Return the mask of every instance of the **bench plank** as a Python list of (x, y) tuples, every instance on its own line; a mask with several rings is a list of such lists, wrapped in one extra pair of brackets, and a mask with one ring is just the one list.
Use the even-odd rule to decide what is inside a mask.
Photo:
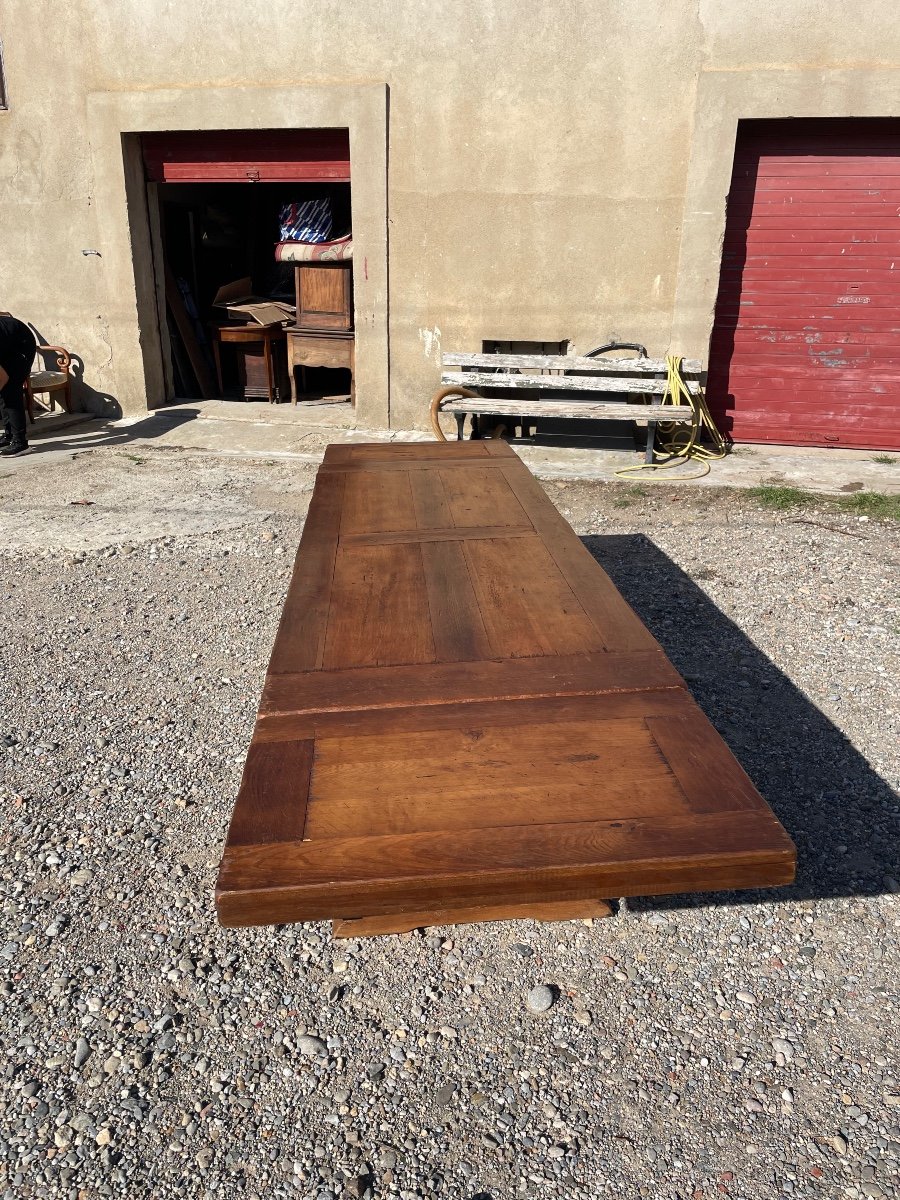
[[(461, 374), (444, 372), (441, 377), (442, 385), (449, 386), (459, 384), (468, 388), (487, 387), (505, 389), (552, 391), (627, 393), (647, 395), (663, 395), (668, 387), (666, 379), (642, 378), (625, 378), (597, 376), (545, 375), (471, 371)], [(687, 381), (686, 386), (692, 394), (699, 394), (699, 383)]]
[(332, 918), (361, 933), (403, 928), (406, 921), (441, 912), (448, 921), (536, 912), (539, 905), (558, 905), (561, 914), (602, 897), (783, 884), (793, 879), (795, 851), (789, 839), (653, 639), (508, 445), (487, 441), (460, 453), (460, 443), (329, 448), (317, 482), (220, 868), (216, 904), (222, 924), (243, 925)]
[[(641, 375), (666, 374), (667, 367), (665, 360), (635, 358), (597, 358), (570, 356), (549, 356), (522, 354), (473, 354), (447, 352), (442, 355), (442, 367), (455, 367), (511, 370), (522, 369), (570, 371), (584, 371), (599, 375)], [(681, 365), (683, 376), (700, 375), (701, 361), (684, 359)]]
[(441, 408), (441, 413), (474, 413), (496, 415), (618, 420), (691, 422), (693, 415), (690, 406), (626, 404), (571, 400), (564, 402), (524, 398), (515, 400), (486, 397), (482, 398), (464, 398), (446, 401)]

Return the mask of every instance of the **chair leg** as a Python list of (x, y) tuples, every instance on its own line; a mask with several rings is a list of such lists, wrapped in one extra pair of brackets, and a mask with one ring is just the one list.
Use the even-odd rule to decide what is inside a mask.
[(33, 393), (29, 383), (26, 381), (23, 389), (27, 416), (30, 423), (34, 425), (34, 404)]

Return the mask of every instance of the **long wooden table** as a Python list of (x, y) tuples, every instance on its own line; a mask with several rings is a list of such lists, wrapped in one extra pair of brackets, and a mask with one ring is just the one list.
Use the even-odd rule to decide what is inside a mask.
[(603, 898), (781, 885), (794, 879), (795, 847), (653, 639), (511, 449), (500, 440), (468, 442), (330, 446), (319, 471), (221, 863), (216, 898), (220, 922), (238, 926), (332, 918), (338, 934), (393, 932), (421, 925), (518, 916), (557, 918), (601, 914)]

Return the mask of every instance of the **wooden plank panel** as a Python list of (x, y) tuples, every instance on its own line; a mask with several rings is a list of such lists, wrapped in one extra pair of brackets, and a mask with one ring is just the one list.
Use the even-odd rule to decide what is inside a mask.
[(454, 662), (490, 658), (492, 650), (469, 573), (463, 546), (458, 542), (429, 542), (421, 545), (436, 657), (439, 662)]
[(412, 495), (415, 516), (414, 527), (418, 530), (444, 530), (453, 526), (454, 522), (440, 470), (410, 471), (407, 476)]
[(603, 720), (633, 717), (643, 719), (681, 712), (681, 702), (690, 703), (683, 688), (675, 687), (660, 690), (619, 691), (587, 695), (580, 694), (548, 697), (469, 701), (433, 705), (318, 712), (300, 714), (278, 713), (260, 721), (254, 734), (254, 742), (313, 740), (321, 737), (351, 735), (377, 737), (388, 734), (426, 730), (457, 730), (463, 726), (472, 729), (554, 721)]
[(232, 846), (300, 840), (304, 833), (314, 744), (311, 739), (277, 744), (252, 742), (245, 765), (240, 789), (228, 831), (228, 844)]
[(652, 817), (552, 826), (552, 837), (547, 826), (460, 831), (450, 838), (442, 832), (284, 843), (226, 849), (216, 895), (221, 922), (233, 925), (382, 913), (441, 903), (448, 906), (490, 902), (514, 896), (518, 902), (545, 901), (570, 897), (647, 895), (784, 884), (794, 879), (794, 846), (768, 809), (676, 816), (663, 820)]
[(392, 531), (416, 527), (416, 514), (409, 477), (403, 472), (384, 473), (360, 471), (348, 474), (345, 484), (342, 519), (340, 529), (341, 535)]
[(507, 658), (532, 657), (536, 655), (567, 655), (600, 651), (606, 646), (601, 633), (587, 615), (542, 540), (537, 535), (511, 542), (503, 538), (465, 543), (464, 550), (483, 621), (495, 655)]
[(606, 648), (622, 652), (660, 649), (658, 644), (617, 590), (610, 579), (576, 536), (569, 525), (548, 500), (543, 490), (527, 469), (518, 470), (511, 465), (503, 468), (507, 479), (559, 569), (584, 609), (600, 632)]
[(688, 801), (644, 720), (633, 718), (607, 721), (541, 724), (362, 737), (323, 738), (318, 742), (306, 829), (307, 838), (360, 837), (443, 830), (450, 832), (506, 826), (565, 823), (639, 816), (663, 816), (689, 811)]
[(621, 653), (606, 651), (590, 654), (457, 663), (437, 663), (425, 670), (415, 665), (345, 669), (288, 674), (270, 672), (266, 680), (259, 712), (260, 723), (280, 715), (391, 709), (452, 703), (470, 703), (493, 699), (517, 699), (567, 695), (590, 695), (684, 686), (684, 682), (657, 646), (655, 650)]
[(326, 474), (320, 471), (317, 478), (273, 650), (268, 672), (296, 672), (314, 669), (322, 665), (324, 654), (326, 628), (345, 481), (343, 476)]
[(532, 528), (532, 524), (510, 488), (505, 476), (491, 467), (483, 469), (474, 467), (463, 473), (450, 471), (439, 473), (453, 525), (463, 527), (480, 526)]
[(709, 721), (700, 712), (664, 718), (648, 717), (647, 724), (657, 745), (690, 799), (691, 810), (695, 812), (712, 812), (721, 809), (723, 794), (727, 795), (729, 808), (751, 809), (759, 806), (761, 796)]
[(421, 549), (415, 542), (391, 545), (361, 546), (340, 546), (336, 557), (328, 620), (323, 666), (328, 671), (344, 668), (435, 662), (435, 651)]

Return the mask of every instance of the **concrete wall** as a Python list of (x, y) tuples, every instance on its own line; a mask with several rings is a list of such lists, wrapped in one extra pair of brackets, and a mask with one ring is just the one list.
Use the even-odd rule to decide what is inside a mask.
[[(181, 0), (177, 6), (158, 0), (83, 0), (70, 7), (44, 0), (3, 0), (1, 11), (10, 111), (0, 114), (0, 308), (8, 308), (82, 355), (85, 384), (137, 414), (161, 399), (154, 332), (148, 332), (131, 257), (147, 268), (134, 237), (142, 216), (123, 162), (121, 133), (143, 128), (301, 125), (330, 112), (333, 123), (357, 121), (352, 141), (356, 238), (379, 278), (362, 290), (360, 419), (369, 425), (424, 426), (442, 348), (479, 349), (482, 338), (569, 340), (581, 351), (614, 336), (705, 358), (737, 119), (742, 116), (893, 115), (900, 111), (900, 25), (893, 0), (868, 0), (864, 20), (848, 21), (841, 0), (740, 3), (729, 0), (486, 0), (456, 5), (378, 0), (359, 5), (331, 0)], [(386, 202), (377, 203), (379, 154), (386, 172)], [(362, 213), (356, 182), (377, 210)], [(377, 133), (379, 96), (386, 128)]]

